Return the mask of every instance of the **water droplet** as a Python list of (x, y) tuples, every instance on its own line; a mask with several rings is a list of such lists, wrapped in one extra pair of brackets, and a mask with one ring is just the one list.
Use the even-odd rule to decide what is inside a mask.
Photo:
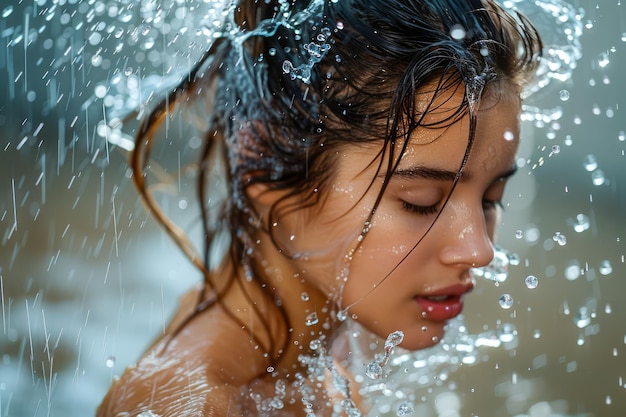
[(415, 410), (413, 403), (408, 401), (405, 401), (399, 405), (396, 412), (397, 416), (404, 416), (413, 413)]
[(12, 14), (13, 10), (14, 10), (13, 6), (8, 6), (4, 8), (1, 15), (3, 19), (4, 18), (5, 18)]
[(596, 186), (600, 186), (606, 183), (606, 179), (603, 171), (599, 169), (594, 171), (591, 173), (592, 183)]
[(622, 142), (626, 141), (626, 132), (624, 131), (620, 131), (618, 134), (618, 139), (621, 143)]
[(583, 163), (583, 165), (586, 171), (591, 172), (597, 169), (598, 165), (597, 161), (594, 155), (590, 154), (589, 154), (584, 158)]
[(462, 25), (457, 24), (452, 26), (450, 31), (450, 35), (453, 39), (460, 40), (466, 37), (466, 33), (465, 29), (461, 26)]
[(385, 351), (389, 351), (403, 342), (404, 334), (402, 331), (395, 331), (388, 335), (384, 345)]
[(108, 368), (112, 368), (115, 364), (116, 360), (116, 357), (112, 355), (108, 357), (105, 362), (105, 366)]
[(604, 260), (600, 262), (599, 269), (600, 274), (604, 275), (605, 276), (610, 274), (614, 271), (613, 270), (611, 263), (609, 260)]
[(599, 54), (596, 60), (597, 65), (601, 68), (605, 68), (610, 62), (609, 54), (605, 52), (602, 52), (604, 53)]
[(496, 248), (494, 251), (494, 256), (488, 265), (480, 268), (471, 268), (471, 274), (475, 277), (480, 277), (500, 283), (505, 281), (508, 277), (508, 268), (511, 263), (511, 254), (508, 252), (500, 248)]
[(512, 296), (509, 294), (504, 294), (500, 296), (499, 301), (499, 305), (504, 309), (508, 309), (512, 307), (514, 301)]
[(576, 215), (575, 219), (569, 219), (568, 221), (572, 226), (575, 232), (580, 233), (589, 229), (590, 225), (590, 221), (589, 217), (581, 213)]
[(307, 301), (309, 300), (309, 294), (307, 292), (303, 292), (301, 295), (301, 300), (306, 302)]
[(585, 306), (579, 308), (578, 312), (575, 314), (574, 318), (574, 322), (578, 328), (584, 328), (588, 326), (591, 322), (591, 317), (589, 313), (588, 308)]
[(538, 284), (538, 279), (536, 276), (532, 275), (528, 275), (525, 280), (526, 287), (529, 289), (533, 289), (537, 288)]
[(560, 90), (559, 95), (559, 97), (561, 101), (565, 101), (569, 100), (570, 96), (570, 94), (568, 90)]
[(144, 411), (138, 414), (137, 417), (160, 417), (159, 415), (149, 410), (148, 411)]
[(309, 344), (309, 348), (312, 350), (317, 350), (321, 348), (322, 346), (322, 342), (318, 339), (312, 339)]
[(503, 135), (503, 138), (507, 141), (512, 141), (515, 137), (514, 133), (511, 131), (507, 129), (507, 131), (506, 129)]
[(565, 246), (567, 244), (567, 240), (566, 236), (559, 232), (555, 232), (555, 233), (552, 238), (554, 242), (561, 246)]
[(576, 279), (580, 277), (581, 271), (581, 269), (579, 263), (575, 260), (571, 260), (567, 265), (564, 271), (565, 278), (571, 281)]
[(535, 329), (533, 332), (533, 338), (535, 339), (539, 339), (541, 336), (541, 331), (539, 329)]
[(382, 368), (378, 362), (376, 361), (372, 361), (366, 366), (366, 370), (365, 372), (368, 377), (372, 379), (379, 379), (382, 375)]
[(516, 230), (515, 233), (515, 238), (518, 239), (522, 239), (524, 235), (523, 231), (521, 230)]
[(305, 325), (307, 326), (311, 326), (316, 324), (320, 321), (319, 320), (316, 312), (314, 312), (310, 314), (305, 318)]
[(612, 403), (612, 399), (610, 395), (607, 395), (605, 399), (605, 404), (607, 405), (611, 405)]
[(560, 152), (560, 146), (558, 145), (553, 145), (551, 149), (551, 153), (554, 154), (559, 154)]
[(585, 340), (583, 335), (581, 334), (579, 334), (579, 335), (576, 342), (578, 346), (581, 346), (585, 344)]
[(275, 370), (276, 369), (272, 366), (268, 366), (266, 369), (267, 373), (273, 373)]
[(346, 310), (341, 310), (337, 312), (336, 316), (338, 320), (343, 322), (344, 321), (347, 319), (348, 315), (348, 311)]

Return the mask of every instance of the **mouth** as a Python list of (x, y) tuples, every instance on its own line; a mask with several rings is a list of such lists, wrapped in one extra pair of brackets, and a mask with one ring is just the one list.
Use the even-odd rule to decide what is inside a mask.
[(464, 295), (472, 290), (472, 285), (459, 285), (449, 287), (426, 294), (419, 295), (414, 298), (422, 310), (425, 318), (434, 321), (444, 321), (449, 320), (457, 316), (462, 312)]

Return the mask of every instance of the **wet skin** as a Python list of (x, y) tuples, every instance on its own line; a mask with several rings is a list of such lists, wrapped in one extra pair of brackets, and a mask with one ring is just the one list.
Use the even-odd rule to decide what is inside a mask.
[[(341, 324), (332, 313), (349, 306), (348, 314), (382, 338), (399, 329), (404, 332), (403, 348), (418, 349), (433, 345), (443, 336), (446, 320), (461, 312), (463, 295), (473, 287), (470, 268), (486, 265), (494, 255), (492, 243), (498, 218), (497, 205), (503, 194), (506, 178), (511, 174), (518, 142), (519, 98), (505, 87), (497, 105), (479, 110), (475, 143), (460, 181), (443, 208), (466, 149), (469, 122), (467, 117), (447, 128), (424, 130), (416, 132), (372, 219), (371, 226), (360, 244), (359, 238), (383, 181), (371, 163), (380, 150), (374, 146), (355, 146), (339, 151), (332, 183), (319, 206), (298, 210), (279, 219), (276, 225), (268, 225), (282, 248), (274, 246), (266, 232), (259, 228), (253, 258), (265, 269), (267, 281), (280, 299), (288, 318), (286, 324), (275, 307), (254, 283), (244, 283), (226, 294), (223, 301), (245, 326), (236, 323), (218, 306), (205, 311), (188, 324), (169, 344), (167, 334), (193, 310), (195, 293), (184, 300), (166, 335), (113, 385), (98, 412), (99, 417), (150, 410), (161, 416), (193, 415), (216, 416), (252, 415), (246, 408), (247, 386), (266, 397), (273, 395), (276, 378), (292, 381), (295, 371), (305, 372), (297, 361), (298, 354), (307, 353), (310, 341), (321, 336), (331, 340)], [(269, 192), (260, 185), (248, 189), (262, 218), (281, 192)], [(282, 347), (272, 376), (267, 372), (268, 360), (263, 350), (271, 338)], [(255, 299), (256, 306), (270, 325), (270, 332), (258, 332), (258, 339), (251, 338), (251, 329), (262, 329), (261, 322), (252, 312), (248, 299)], [(219, 275), (242, 274), (238, 268), (226, 265)], [(315, 311), (320, 322), (311, 326), (306, 324), (306, 318)], [(454, 107), (463, 98), (459, 93), (445, 106)], [(297, 401), (291, 411), (298, 415), (303, 414), (301, 402)]]
[[(309, 295), (321, 290), (322, 294), (314, 303), (296, 300), (297, 309), (320, 313), (327, 299), (339, 300), (342, 308), (349, 306), (348, 314), (382, 338), (397, 330), (403, 331), (405, 336), (402, 346), (408, 349), (419, 349), (432, 345), (442, 337), (446, 321), (461, 312), (463, 295), (472, 289), (471, 268), (487, 265), (494, 255), (492, 243), (498, 219), (498, 206), (503, 194), (507, 178), (512, 174), (518, 142), (520, 103), (517, 94), (504, 90), (497, 104), (478, 111), (476, 139), (462, 176), (444, 208), (443, 204), (449, 193), (466, 149), (469, 121), (468, 116), (446, 128), (424, 130), (417, 132), (388, 186), (372, 220), (371, 226), (359, 247), (356, 242), (382, 184), (384, 173), (377, 175), (373, 187), (366, 192), (375, 173), (377, 164), (370, 164), (380, 150), (374, 147), (353, 148), (338, 155), (337, 174), (322, 208), (306, 209), (282, 219), (275, 231), (279, 240), (296, 253), (304, 254), (303, 259), (285, 261), (279, 254), (263, 251), (264, 258), (272, 265), (279, 265), (283, 277), (298, 276), (310, 285)], [(445, 106), (453, 109), (463, 97), (458, 92)], [(292, 327), (297, 328), (299, 323), (292, 320)]]

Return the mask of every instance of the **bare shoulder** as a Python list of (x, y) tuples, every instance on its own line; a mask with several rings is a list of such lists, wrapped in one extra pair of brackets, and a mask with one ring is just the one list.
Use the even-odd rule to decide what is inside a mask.
[(172, 416), (213, 416), (218, 417), (238, 414), (229, 414), (229, 403), (234, 400), (234, 391), (227, 386), (217, 381), (212, 381), (206, 370), (206, 365), (186, 358), (175, 358), (168, 355), (147, 354), (135, 365), (128, 368), (120, 378), (114, 381), (97, 412), (98, 417), (133, 417), (143, 412), (150, 411), (161, 417)]
[(220, 334), (231, 334), (232, 330), (218, 307), (203, 312), (185, 325), (175, 337), (171, 338), (169, 333), (185, 320), (194, 309), (197, 293), (192, 292), (181, 298), (181, 305), (171, 322), (165, 335), (156, 341), (137, 363), (128, 367), (122, 375), (113, 382), (97, 412), (97, 417), (134, 417), (143, 412), (150, 411), (161, 417), (186, 416), (240, 416), (240, 378), (229, 379), (227, 371), (237, 361), (245, 363), (246, 352), (237, 352), (237, 349), (228, 349), (228, 340), (221, 340)]

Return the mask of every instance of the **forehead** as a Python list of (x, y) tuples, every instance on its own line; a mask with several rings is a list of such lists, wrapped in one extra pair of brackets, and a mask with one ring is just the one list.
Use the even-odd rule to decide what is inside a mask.
[[(449, 169), (456, 164), (457, 169), (463, 159), (470, 135), (470, 120), (467, 107), (460, 115), (459, 110), (463, 102), (464, 92), (462, 87), (453, 91), (449, 90), (438, 94), (430, 93), (430, 97), (425, 93), (416, 97), (418, 109), (427, 109), (423, 117), (424, 125), (417, 128), (410, 135), (407, 149), (399, 166), (416, 165), (443, 165)], [(482, 96), (476, 111), (476, 129), (470, 159), (474, 161), (479, 160), (480, 165), (508, 164), (509, 168), (513, 162), (519, 141), (519, 124), (520, 100), (516, 89), (497, 85), (487, 87)]]

